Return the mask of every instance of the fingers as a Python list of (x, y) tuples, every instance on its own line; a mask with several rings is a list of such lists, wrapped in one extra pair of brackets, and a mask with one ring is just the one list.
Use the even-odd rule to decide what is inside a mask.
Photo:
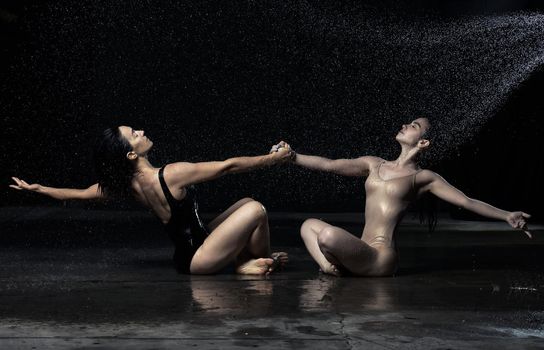
[(278, 148), (290, 148), (290, 145), (284, 141), (280, 141), (279, 143), (275, 145)]
[(531, 239), (532, 239), (532, 235), (530, 232), (526, 222), (523, 219), (516, 222), (513, 222), (511, 226), (516, 229), (520, 229), (521, 230)]
[(516, 227), (517, 228), (521, 229), (531, 240), (532, 238), (532, 236), (527, 225), (526, 221), (522, 219), (517, 222)]
[(280, 161), (292, 161), (296, 158), (296, 154), (292, 149), (289, 144), (284, 141), (280, 141), (279, 143), (271, 147), (270, 154), (275, 153), (280, 153), (278, 154)]
[(290, 149), (283, 147), (280, 148), (276, 151), (279, 152), (285, 152), (290, 153), (291, 151)]
[(25, 189), (28, 185), (26, 182), (16, 177), (12, 177), (12, 180), (17, 184), (15, 185), (10, 185), (10, 187), (20, 190), (21, 190)]
[(17, 186), (21, 189), (25, 189), (30, 186), (27, 182), (23, 180), (16, 177), (12, 177), (12, 179), (16, 182)]
[(10, 187), (15, 189), (20, 190), (36, 191), (39, 187), (39, 185), (37, 184), (33, 184), (31, 185), (29, 184), (25, 181), (16, 177), (12, 177), (12, 180), (17, 184), (11, 184)]
[(287, 144), (283, 141), (280, 142), (280, 143), (273, 145), (270, 151), (270, 153), (276, 152), (283, 148), (285, 148)]
[(532, 238), (532, 234), (531, 234), (527, 225), (526, 219), (529, 219), (532, 215), (519, 211), (515, 212), (511, 212), (508, 216), (507, 221), (513, 228), (522, 230), (529, 238)]
[(289, 262), (289, 257), (287, 253), (285, 252), (275, 252), (271, 254), (271, 258), (275, 260), (279, 261), (280, 264), (278, 265), (282, 266)]

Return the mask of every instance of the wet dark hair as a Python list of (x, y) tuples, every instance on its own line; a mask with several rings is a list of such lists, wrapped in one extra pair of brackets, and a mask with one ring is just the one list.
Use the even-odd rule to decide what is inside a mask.
[(435, 140), (436, 136), (436, 127), (434, 126), (433, 125), (428, 117), (422, 117), (427, 119), (429, 124), (427, 129), (423, 134), (421, 138), (424, 139), (431, 141)]
[[(438, 205), (436, 196), (430, 193), (426, 193), (417, 201), (417, 209), (419, 213), (419, 220), (420, 224), (427, 224), (429, 232), (433, 232), (435, 230), (437, 222), (437, 215)], [(430, 118), (426, 116), (421, 116), (429, 121), (429, 126), (421, 138), (430, 141), (430, 145), (421, 155), (419, 160), (422, 165), (429, 166), (434, 158), (434, 153), (438, 147), (433, 147), (433, 144), (436, 140), (436, 127), (431, 124)]]
[(425, 193), (417, 202), (417, 208), (419, 215), (419, 220), (420, 224), (426, 224), (429, 232), (434, 232), (438, 221), (437, 216), (438, 205), (437, 201), (437, 197), (430, 193)]
[(99, 191), (107, 197), (129, 197), (131, 193), (131, 181), (135, 171), (134, 166), (126, 156), (128, 152), (132, 151), (132, 148), (128, 141), (122, 136), (119, 127), (112, 127), (103, 131), (101, 135), (96, 141), (94, 152), (94, 159), (95, 171), (98, 178), (98, 183)]
[(436, 158), (436, 153), (440, 149), (435, 144), (437, 140), (437, 130), (438, 130), (437, 126), (433, 125), (429, 117), (424, 116), (421, 118), (426, 118), (429, 123), (428, 129), (422, 134), (421, 139), (429, 140), (430, 144), (420, 155), (419, 158), (420, 163), (426, 166), (432, 163), (432, 160)]

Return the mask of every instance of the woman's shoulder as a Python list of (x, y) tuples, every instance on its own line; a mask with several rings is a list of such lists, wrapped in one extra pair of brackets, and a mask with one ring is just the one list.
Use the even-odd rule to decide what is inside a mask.
[(429, 183), (433, 181), (438, 179), (442, 179), (442, 177), (437, 173), (429, 169), (419, 169), (417, 173), (417, 181), (423, 183)]
[(367, 156), (362, 156), (358, 158), (361, 159), (365, 161), (370, 167), (373, 167), (382, 163), (386, 161), (385, 159), (375, 156), (365, 155)]
[(193, 169), (195, 164), (188, 162), (181, 161), (177, 162), (172, 162), (164, 164), (161, 168), (164, 175), (170, 177), (175, 177), (179, 175), (179, 174), (183, 174), (189, 172)]

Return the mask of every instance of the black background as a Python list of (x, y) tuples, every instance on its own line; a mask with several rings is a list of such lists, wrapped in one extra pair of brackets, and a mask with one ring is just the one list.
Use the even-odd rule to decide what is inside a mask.
[[(515, 13), (541, 13), (544, 6), (541, 1), (293, 1), (179, 2), (173, 1), (4, 1), (0, 7), (2, 38), (1, 129), (2, 205), (61, 205), (55, 201), (33, 194), (23, 194), (8, 189), (11, 175), (53, 186), (84, 187), (94, 183), (90, 149), (94, 136), (108, 126), (124, 124), (143, 129), (156, 145), (150, 160), (157, 166), (176, 160), (201, 161), (266, 153), (271, 145), (284, 138), (299, 152), (332, 157), (354, 157), (369, 153), (391, 159), (398, 150), (393, 138), (400, 125), (422, 114), (431, 114), (446, 134), (453, 121), (432, 108), (433, 99), (401, 98), (414, 96), (418, 86), (407, 82), (419, 79), (418, 73), (391, 68), (403, 73), (391, 82), (385, 71), (402, 61), (402, 51), (388, 53), (375, 38), (391, 23), (399, 27), (414, 20), (447, 23), (472, 16), (492, 16)], [(469, 195), (508, 210), (524, 210), (542, 220), (544, 163), (542, 156), (544, 74), (540, 66), (518, 85), (479, 124), (469, 124), (452, 136), (461, 140), (451, 147), (441, 146), (430, 167)], [(200, 186), (204, 211), (217, 211), (244, 196), (253, 196), (275, 211), (363, 211), (363, 180), (311, 172), (289, 165), (226, 177)], [(355, 41), (354, 22), (375, 39)], [(442, 209), (451, 211), (456, 216), (470, 218), (470, 214), (442, 205)], [(102, 206), (71, 202), (75, 206)], [(426, 60), (430, 73), (434, 63)], [(362, 42), (365, 49), (353, 49)], [(382, 27), (372, 27), (373, 23), (383, 23)], [(392, 106), (382, 109), (389, 100)]]

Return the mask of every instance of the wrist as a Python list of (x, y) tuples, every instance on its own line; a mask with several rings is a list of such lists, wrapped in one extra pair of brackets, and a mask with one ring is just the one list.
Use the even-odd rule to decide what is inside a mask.
[(277, 162), (279, 158), (277, 156), (277, 152), (273, 152), (265, 156), (268, 160), (270, 165), (273, 165)]

